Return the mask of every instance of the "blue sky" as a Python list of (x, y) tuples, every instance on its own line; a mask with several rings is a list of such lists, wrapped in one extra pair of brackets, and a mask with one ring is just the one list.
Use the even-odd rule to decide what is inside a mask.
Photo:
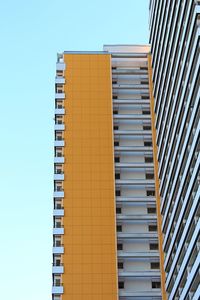
[(56, 54), (65, 50), (102, 50), (103, 44), (137, 44), (148, 43), (148, 0), (126, 0), (122, 1), (106, 0), (97, 1), (93, 0), (80, 1), (30, 0), (9, 0), (0, 2), (0, 35), (1, 39), (0, 56), (0, 84), (1, 102), (0, 129), (1, 139), (0, 172), (0, 197), (1, 201), (0, 218), (1, 237), (0, 250), (1, 263), (0, 280), (1, 300), (50, 300), (51, 286), (52, 216), (53, 170), (53, 124), (54, 102), (54, 85)]

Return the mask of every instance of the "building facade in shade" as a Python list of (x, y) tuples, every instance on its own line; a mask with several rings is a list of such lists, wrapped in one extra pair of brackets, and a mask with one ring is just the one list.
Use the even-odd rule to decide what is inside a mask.
[(159, 203), (157, 167), (155, 159), (155, 135), (152, 115), (153, 111), (150, 99), (149, 88), (153, 84), (150, 77), (151, 71), (149, 46), (117, 45), (113, 46), (104, 46), (104, 52), (66, 52), (59, 54), (56, 70), (55, 122), (54, 193), (53, 263), (53, 277), (52, 300), (96, 299), (110, 300), (114, 299), (155, 300), (166, 299), (164, 285), (163, 256), (161, 247), (162, 243), (161, 222)]
[(152, 58), (152, 79), (154, 84), (153, 93), (155, 100), (154, 110), (155, 110), (156, 141), (158, 148), (158, 159), (159, 165), (158, 174), (160, 181), (160, 192), (161, 200), (160, 209), (162, 216), (163, 248), (165, 256), (164, 263), (164, 268), (166, 275), (166, 281), (165, 285), (169, 300), (179, 300), (200, 299), (200, 240), (200, 189), (199, 184), (200, 156), (199, 152), (200, 146), (199, 138), (200, 130), (200, 110), (199, 106), (200, 92), (200, 74), (199, 70), (200, 62), (199, 52), (200, 22), (200, 1), (190, 0), (177, 1), (151, 0), (150, 5), (150, 38)]

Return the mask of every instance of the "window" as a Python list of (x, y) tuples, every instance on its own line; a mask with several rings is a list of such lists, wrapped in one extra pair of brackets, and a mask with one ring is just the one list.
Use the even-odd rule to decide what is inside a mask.
[(114, 146), (119, 146), (119, 141), (114, 141)]
[(120, 179), (120, 173), (115, 173), (115, 179)]
[(161, 288), (161, 283), (156, 281), (153, 281), (152, 284), (152, 288), (154, 289), (158, 288), (156, 289)]
[(55, 242), (55, 246), (58, 247), (62, 246), (61, 245), (61, 240), (56, 240)]
[(148, 214), (156, 214), (156, 207), (148, 207), (147, 210)]
[(146, 179), (154, 179), (154, 174), (152, 173), (147, 173), (146, 175)]
[(144, 141), (144, 146), (151, 147), (152, 146), (152, 142), (150, 141)]
[(58, 70), (57, 69), (56, 74), (58, 77), (60, 76), (63, 76), (64, 74), (63, 75), (63, 70)]
[(153, 157), (145, 157), (145, 162), (148, 163), (152, 163), (153, 161)]
[(143, 126), (143, 130), (151, 130), (151, 126), (145, 125)]
[(118, 81), (114, 80), (113, 79), (112, 84), (117, 84), (117, 82)]
[(156, 232), (157, 230), (157, 225), (149, 225), (148, 228), (149, 232)]
[(61, 279), (59, 278), (55, 278), (54, 281), (54, 285), (56, 286), (60, 286), (61, 284)]
[(118, 96), (117, 95), (113, 95), (113, 99), (118, 99)]
[(121, 196), (121, 191), (120, 190), (116, 190), (115, 194), (117, 195), (115, 196)]
[(150, 115), (150, 111), (148, 110), (144, 110), (143, 112), (142, 110), (143, 115)]
[(123, 250), (123, 244), (119, 243), (117, 245), (117, 250)]
[(120, 289), (124, 289), (124, 282), (120, 281), (118, 283), (118, 288)]
[(155, 196), (155, 190), (147, 190), (146, 192), (147, 196)]
[(122, 232), (122, 225), (117, 225), (117, 232)]
[(123, 267), (123, 262), (118, 262), (118, 269), (123, 269), (124, 265)]
[(150, 243), (149, 246), (150, 250), (158, 250), (158, 243)]
[(113, 114), (118, 114), (118, 112), (119, 111), (115, 110), (114, 109)]
[(151, 265), (151, 269), (159, 269), (160, 265), (159, 266), (159, 262), (151, 262), (150, 267)]
[(116, 212), (117, 214), (121, 214), (122, 210), (121, 207), (116, 207)]
[(114, 130), (118, 130), (119, 128), (119, 127), (115, 125), (114, 128)]
[(115, 162), (118, 163), (120, 162), (120, 157), (115, 157)]

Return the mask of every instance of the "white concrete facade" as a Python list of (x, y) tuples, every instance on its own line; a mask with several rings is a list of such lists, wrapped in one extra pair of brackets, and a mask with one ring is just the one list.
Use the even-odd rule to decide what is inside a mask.
[(159, 255), (158, 249), (157, 224), (155, 199), (154, 168), (152, 150), (151, 124), (147, 60), (147, 54), (149, 51), (149, 46), (118, 45), (114, 46), (104, 46), (104, 51), (111, 53), (112, 65), (113, 97), (113, 114), (114, 136), (115, 160), (115, 172), (117, 227), (118, 267), (119, 299), (132, 299), (151, 300), (161, 299), (160, 280)]

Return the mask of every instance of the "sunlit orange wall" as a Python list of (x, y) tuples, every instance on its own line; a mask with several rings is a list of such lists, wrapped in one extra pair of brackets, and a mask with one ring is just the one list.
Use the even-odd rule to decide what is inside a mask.
[(64, 269), (63, 281), (64, 285), (64, 291), (63, 300), (86, 300), (95, 299), (107, 300), (117, 299), (117, 283), (115, 205), (114, 200), (114, 168), (112, 121), (111, 76), (110, 55), (98, 54), (65, 54), (64, 58), (66, 65), (65, 77), (66, 81), (65, 91), (66, 95), (65, 106), (66, 111), (65, 120), (66, 129), (65, 134), (65, 175), (64, 188), (65, 192), (64, 205), (65, 212), (64, 221), (65, 232), (64, 241), (65, 253), (63, 257)]

